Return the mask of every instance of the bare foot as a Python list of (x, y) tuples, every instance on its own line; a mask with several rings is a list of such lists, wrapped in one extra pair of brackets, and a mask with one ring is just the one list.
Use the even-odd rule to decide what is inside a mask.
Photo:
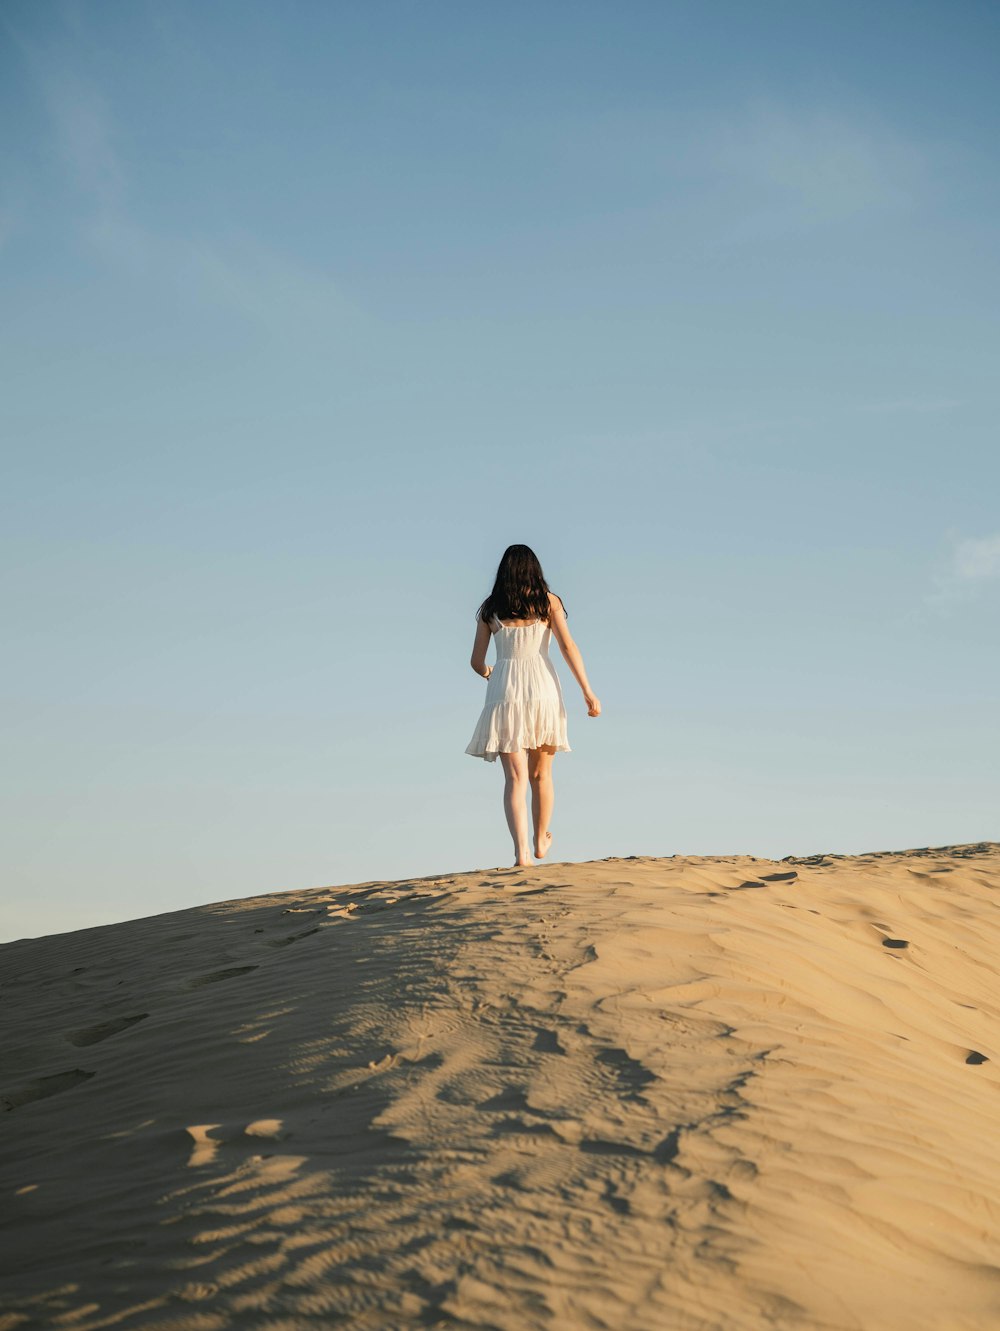
[(536, 859), (542, 859), (551, 847), (552, 835), (551, 831), (546, 831), (543, 835), (540, 846), (536, 845), (534, 852)]
[(531, 867), (534, 862), (530, 859), (523, 860), (519, 859), (515, 861), (514, 867)]

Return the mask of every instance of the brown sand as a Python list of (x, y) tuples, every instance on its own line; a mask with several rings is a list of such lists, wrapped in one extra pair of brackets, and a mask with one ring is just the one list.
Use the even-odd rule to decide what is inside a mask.
[(739, 1331), (744, 1328), (987, 1331), (1000, 1327), (1000, 988), (1000, 843), (770, 862), (746, 856), (617, 859), (273, 894), (2, 946), (0, 1328), (111, 1328), (454, 1328)]

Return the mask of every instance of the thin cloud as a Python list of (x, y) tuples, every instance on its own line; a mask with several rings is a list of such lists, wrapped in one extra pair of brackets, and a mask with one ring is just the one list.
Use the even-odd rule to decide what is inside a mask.
[(109, 266), (127, 272), (131, 278), (161, 285), (168, 284), (171, 290), (196, 301), (221, 306), (277, 335), (292, 326), (300, 333), (306, 328), (314, 332), (346, 312), (346, 304), (333, 281), (286, 258), (245, 232), (227, 235), (225, 245), (206, 237), (175, 235), (153, 230), (123, 212), (103, 212), (90, 219), (83, 229), (87, 241)]
[(344, 329), (347, 305), (330, 276), (307, 269), (244, 231), (219, 237), (194, 234), (173, 234), (140, 221), (130, 205), (128, 176), (111, 107), (100, 89), (58, 60), (33, 49), (25, 49), (26, 62), (43, 96), (58, 154), (77, 205), (72, 220), (80, 240), (110, 268), (200, 304), (225, 308), (278, 337), (290, 331)]
[(983, 580), (1000, 578), (1000, 533), (986, 538), (964, 540), (959, 543), (954, 554), (954, 568), (955, 576), (964, 581), (977, 582)]
[(125, 189), (124, 174), (115, 148), (110, 112), (106, 102), (98, 90), (73, 72), (40, 62), (36, 56), (33, 63), (38, 71), (40, 85), (53, 128), (60, 155), (80, 193), (101, 211), (113, 211), (123, 206)]
[(923, 194), (928, 173), (923, 151), (891, 128), (863, 114), (830, 108), (798, 109), (759, 102), (746, 108), (744, 113), (718, 121), (695, 139), (695, 150), (702, 155), (705, 171), (739, 199), (738, 219), (726, 230), (731, 241), (844, 223), (856, 217), (905, 211)]
[(612, 178), (641, 176), (646, 184), (657, 181), (675, 213), (680, 206), (687, 217), (706, 219), (709, 230), (724, 241), (736, 241), (836, 224), (864, 215), (896, 213), (910, 209), (926, 195), (934, 179), (934, 145), (918, 144), (866, 107), (831, 98), (806, 104), (761, 98), (738, 101), (722, 111), (693, 110), (657, 116), (620, 111), (573, 118), (535, 141), (569, 161)]
[(941, 606), (972, 599), (990, 584), (1000, 581), (1000, 533), (980, 538), (968, 538), (955, 540), (947, 568), (933, 576), (931, 589), (925, 598), (928, 604)]

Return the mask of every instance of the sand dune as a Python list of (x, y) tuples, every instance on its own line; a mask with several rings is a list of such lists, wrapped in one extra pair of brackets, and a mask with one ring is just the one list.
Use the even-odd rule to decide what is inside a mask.
[(999, 843), (769, 862), (748, 856), (615, 859), (288, 892), (2, 946), (0, 1328), (357, 1328), (621, 1328), (630, 1331), (742, 1331), (746, 1328), (984, 1331), (1000, 1326)]

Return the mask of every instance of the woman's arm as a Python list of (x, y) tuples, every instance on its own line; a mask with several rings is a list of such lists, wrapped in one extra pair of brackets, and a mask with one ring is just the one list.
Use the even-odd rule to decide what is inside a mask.
[(560, 598), (556, 594), (549, 592), (550, 614), (549, 623), (562, 654), (583, 692), (589, 715), (598, 716), (601, 710), (600, 704), (589, 683), (581, 654), (568, 629), (564, 608)]
[(477, 629), (470, 662), (472, 669), (483, 678), (488, 678), (492, 668), (486, 666), (486, 654), (491, 636), (489, 625), (480, 619), (477, 624)]

